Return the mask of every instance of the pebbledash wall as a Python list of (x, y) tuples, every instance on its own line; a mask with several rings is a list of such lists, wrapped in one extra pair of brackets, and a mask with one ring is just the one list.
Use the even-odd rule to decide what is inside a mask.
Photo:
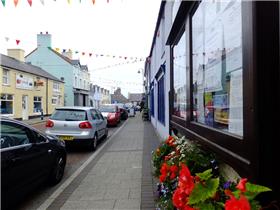
[(150, 53), (146, 60), (145, 67), (145, 86), (152, 123), (159, 135), (163, 138), (172, 133), (180, 134), (202, 145), (204, 149), (214, 152), (220, 161), (226, 164), (225, 171), (236, 176), (247, 177), (252, 181), (272, 188), (273, 192), (264, 194), (264, 200), (280, 200), (280, 181), (275, 171), (279, 150), (276, 144), (280, 138), (279, 125), (275, 121), (280, 114), (279, 105), (280, 90), (279, 41), (279, 16), (280, 6), (278, 1), (182, 1), (162, 1), (160, 8)]

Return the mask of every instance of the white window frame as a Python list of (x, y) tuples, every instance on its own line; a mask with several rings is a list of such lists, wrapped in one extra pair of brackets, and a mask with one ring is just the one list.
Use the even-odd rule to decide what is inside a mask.
[[(43, 109), (42, 100), (43, 97), (41, 96), (34, 96), (33, 99), (33, 113), (40, 113), (42, 111), (36, 112), (35, 112), (34, 108), (35, 108), (34, 104), (35, 106), (35, 103), (41, 103), (41, 109)], [(40, 98), (41, 98), (41, 101), (37, 100)], [(36, 102), (35, 100), (35, 98), (37, 98)]]
[[(53, 95), (52, 98), (52, 105), (58, 105), (58, 95)], [(54, 104), (53, 100), (57, 100), (56, 101)]]
[[(2, 84), (5, 85), (9, 85), (10, 83), (10, 71), (6, 69), (3, 69)], [(5, 82), (3, 81), (6, 80)]]
[(60, 84), (57, 82), (53, 82), (53, 92), (60, 92)]
[[(5, 100), (3, 100), (0, 98), (1, 103), (2, 105), (2, 101), (12, 101), (12, 113), (8, 114), (3, 114), (1, 113), (2, 116), (13, 116), (14, 114), (14, 95), (13, 94), (8, 94), (2, 93), (0, 96), (5, 95), (6, 100), (5, 98)], [(11, 95), (12, 97), (12, 99), (11, 100), (6, 98), (8, 98), (8, 95)]]

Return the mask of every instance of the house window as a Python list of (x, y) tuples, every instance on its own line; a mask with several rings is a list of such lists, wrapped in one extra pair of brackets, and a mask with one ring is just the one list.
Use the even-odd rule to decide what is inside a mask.
[(59, 83), (55, 82), (53, 82), (53, 92), (60, 92), (60, 90)]
[(58, 105), (59, 104), (58, 101), (58, 96), (57, 95), (53, 95), (52, 98), (52, 105)]
[(42, 108), (42, 97), (36, 96), (34, 96), (34, 100), (33, 111), (35, 113), (41, 112)]
[(181, 118), (186, 119), (186, 89), (186, 36), (184, 31), (177, 44), (173, 48), (173, 69), (174, 89), (174, 101), (173, 114)]
[(164, 75), (159, 79), (158, 84), (158, 120), (163, 124), (165, 124), (165, 108), (164, 91)]
[(1, 99), (0, 103), (1, 102), (0, 106), (1, 110), (1, 114), (8, 114), (12, 115), (13, 113), (13, 95), (9, 94), (1, 94)]
[(150, 104), (151, 102), (150, 106), (151, 110), (151, 116), (155, 117), (154, 116), (154, 88), (152, 88), (151, 91), (151, 99)]
[(204, 1), (199, 5), (192, 18), (192, 50), (192, 61), (193, 65), (192, 72), (192, 83), (193, 113), (192, 120), (199, 123), (224, 131), (243, 136), (243, 89), (242, 85), (243, 81), (242, 72), (243, 65), (242, 58), (242, 35), (241, 12), (241, 1), (217, 2)]
[(3, 76), (2, 81), (3, 85), (9, 85), (9, 70), (3, 69)]

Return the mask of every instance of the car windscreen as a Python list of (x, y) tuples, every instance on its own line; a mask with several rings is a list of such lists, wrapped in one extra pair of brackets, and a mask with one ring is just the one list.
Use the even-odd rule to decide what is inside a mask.
[(57, 108), (50, 118), (51, 119), (61, 121), (82, 121), (87, 120), (87, 116), (86, 111), (82, 110), (68, 109), (58, 109)]
[(110, 113), (115, 112), (116, 108), (115, 106), (102, 106), (102, 108), (101, 106), (99, 110), (102, 112), (112, 112)]

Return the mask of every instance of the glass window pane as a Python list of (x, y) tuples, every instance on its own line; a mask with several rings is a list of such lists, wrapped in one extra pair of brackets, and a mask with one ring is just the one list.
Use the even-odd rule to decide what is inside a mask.
[(225, 131), (242, 136), (243, 136), (243, 103), (242, 82), (243, 84), (242, 70), (243, 66), (242, 61), (242, 33), (241, 10), (241, 1), (221, 1), (213, 2), (204, 0), (199, 6), (192, 18), (192, 54), (193, 72), (192, 76), (193, 86), (193, 120), (200, 123)]
[(174, 46), (173, 51), (173, 69), (174, 89), (174, 107), (173, 114), (179, 117), (186, 119), (186, 46), (186, 39), (185, 32), (184, 32), (179, 41), (177, 45)]

